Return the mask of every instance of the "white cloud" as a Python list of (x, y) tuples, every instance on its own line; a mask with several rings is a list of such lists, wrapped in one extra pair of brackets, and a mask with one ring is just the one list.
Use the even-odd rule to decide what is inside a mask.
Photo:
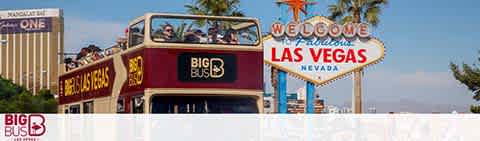
[(372, 78), (366, 78), (371, 80), (380, 81), (385, 81), (390, 82), (391, 85), (398, 85), (409, 88), (420, 87), (440, 88), (445, 87), (456, 87), (460, 85), (455, 79), (451, 73), (452, 72), (427, 72), (422, 70), (418, 70), (414, 72), (403, 72), (388, 70), (384, 70), (382, 71), (377, 71), (373, 73), (367, 74)]

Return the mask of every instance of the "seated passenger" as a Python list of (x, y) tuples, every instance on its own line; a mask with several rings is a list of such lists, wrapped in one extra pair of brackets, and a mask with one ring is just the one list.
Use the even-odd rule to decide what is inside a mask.
[(78, 54), (77, 53), (76, 60), (79, 60), (85, 57), (90, 51), (87, 47), (83, 47), (85, 48), (82, 48)]
[(72, 58), (65, 58), (64, 61), (66, 69), (66, 71), (68, 71), (74, 69), (78, 66), (73, 60)]
[(163, 26), (161, 30), (157, 30), (153, 35), (154, 40), (156, 41), (169, 42), (173, 42), (177, 41), (173, 26), (169, 24), (167, 24)]
[(127, 41), (128, 41), (126, 37), (119, 37), (118, 39), (117, 37), (116, 44), (121, 50), (125, 50), (127, 47)]
[(211, 27), (213, 28), (209, 28), (208, 31), (208, 43), (222, 43), (220, 44), (227, 43), (225, 42), (220, 38), (224, 38), (218, 33), (218, 29), (215, 27)]
[(239, 41), (237, 36), (237, 32), (235, 30), (231, 29), (230, 29), (225, 32), (225, 36), (223, 38), (223, 42), (224, 40), (225, 44), (239, 44)]
[(198, 29), (193, 32), (186, 32), (185, 35), (185, 42), (190, 43), (206, 43), (207, 41), (206, 35), (199, 29)]

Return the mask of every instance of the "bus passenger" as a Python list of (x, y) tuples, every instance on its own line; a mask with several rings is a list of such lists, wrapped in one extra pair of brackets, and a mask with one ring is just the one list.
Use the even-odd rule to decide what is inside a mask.
[(217, 28), (215, 27), (211, 27), (213, 28), (209, 28), (208, 31), (208, 43), (218, 43), (222, 44), (227, 43), (222, 40), (223, 36), (220, 35)]
[(74, 69), (78, 66), (73, 60), (72, 58), (65, 58), (64, 60), (65, 66), (65, 70), (68, 71)]
[(189, 31), (185, 33), (185, 42), (190, 43), (206, 43), (207, 41), (206, 35), (199, 29), (198, 29), (193, 32)]
[(197, 29), (195, 32), (195, 36), (196, 34), (198, 38), (199, 36), (199, 42), (202, 43), (207, 43), (208, 42), (208, 38), (205, 33), (201, 30)]
[(153, 34), (154, 40), (158, 41), (167, 42), (173, 42), (177, 41), (173, 26), (169, 24), (165, 24), (161, 30), (159, 30), (155, 31), (154, 36)]
[(236, 31), (232, 29), (228, 29), (225, 33), (225, 36), (223, 38), (223, 42), (224, 40), (226, 44), (239, 44), (238, 37), (237, 38), (237, 33)]

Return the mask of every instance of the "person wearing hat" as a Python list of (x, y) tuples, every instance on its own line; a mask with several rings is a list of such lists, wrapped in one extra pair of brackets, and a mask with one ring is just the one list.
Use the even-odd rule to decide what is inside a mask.
[(217, 27), (212, 27), (208, 29), (208, 43), (218, 43), (222, 44), (227, 43), (222, 40), (223, 36), (220, 35)]
[(185, 35), (185, 42), (190, 43), (207, 43), (207, 40), (206, 35), (202, 30), (198, 29), (197, 29), (192, 32), (190, 31), (191, 32), (186, 32)]

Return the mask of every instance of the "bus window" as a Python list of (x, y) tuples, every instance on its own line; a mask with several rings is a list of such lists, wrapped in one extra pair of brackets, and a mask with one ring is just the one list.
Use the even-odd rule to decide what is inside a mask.
[(209, 18), (208, 23), (212, 23), (212, 25), (209, 25), (208, 31), (209, 43), (214, 44), (220, 44), (241, 45), (256, 45), (256, 44), (258, 40), (257, 34), (258, 30), (256, 24), (252, 21), (228, 21), (220, 20), (210, 19)]
[(164, 114), (171, 113), (185, 113), (189, 114), (200, 113), (259, 113), (258, 109), (256, 99), (248, 97), (234, 96), (194, 96), (190, 97), (184, 96), (156, 96), (152, 98), (151, 105), (151, 113), (160, 113)]
[(144, 100), (143, 96), (136, 96), (132, 97), (132, 113), (144, 113)]
[(155, 42), (184, 43), (209, 44), (218, 44), (241, 45), (256, 45), (259, 43), (258, 32), (258, 26), (254, 20), (244, 20), (226, 19), (204, 18), (175, 17), (164, 17), (156, 16), (151, 19), (151, 24), (152, 28), (151, 33), (151, 39)]
[(75, 114), (79, 114), (80, 112), (80, 105), (78, 104), (76, 105), (71, 105), (69, 108), (69, 113)]
[(88, 101), (90, 102), (84, 102), (83, 105), (83, 113), (94, 113), (94, 105), (93, 101)]
[(205, 33), (205, 28), (204, 24), (207, 20), (197, 19), (186, 19), (164, 18), (153, 18), (152, 20), (151, 37), (153, 41), (159, 42), (182, 43), (180, 42), (195, 43), (207, 43), (207, 37)]
[(117, 101), (117, 113), (124, 113), (125, 111), (125, 101), (123, 97), (120, 97)]
[(144, 21), (142, 21), (138, 23), (133, 25), (129, 28), (129, 37), (130, 35), (129, 47), (132, 47), (143, 43), (144, 39), (144, 31), (145, 29), (144, 24), (145, 26)]

